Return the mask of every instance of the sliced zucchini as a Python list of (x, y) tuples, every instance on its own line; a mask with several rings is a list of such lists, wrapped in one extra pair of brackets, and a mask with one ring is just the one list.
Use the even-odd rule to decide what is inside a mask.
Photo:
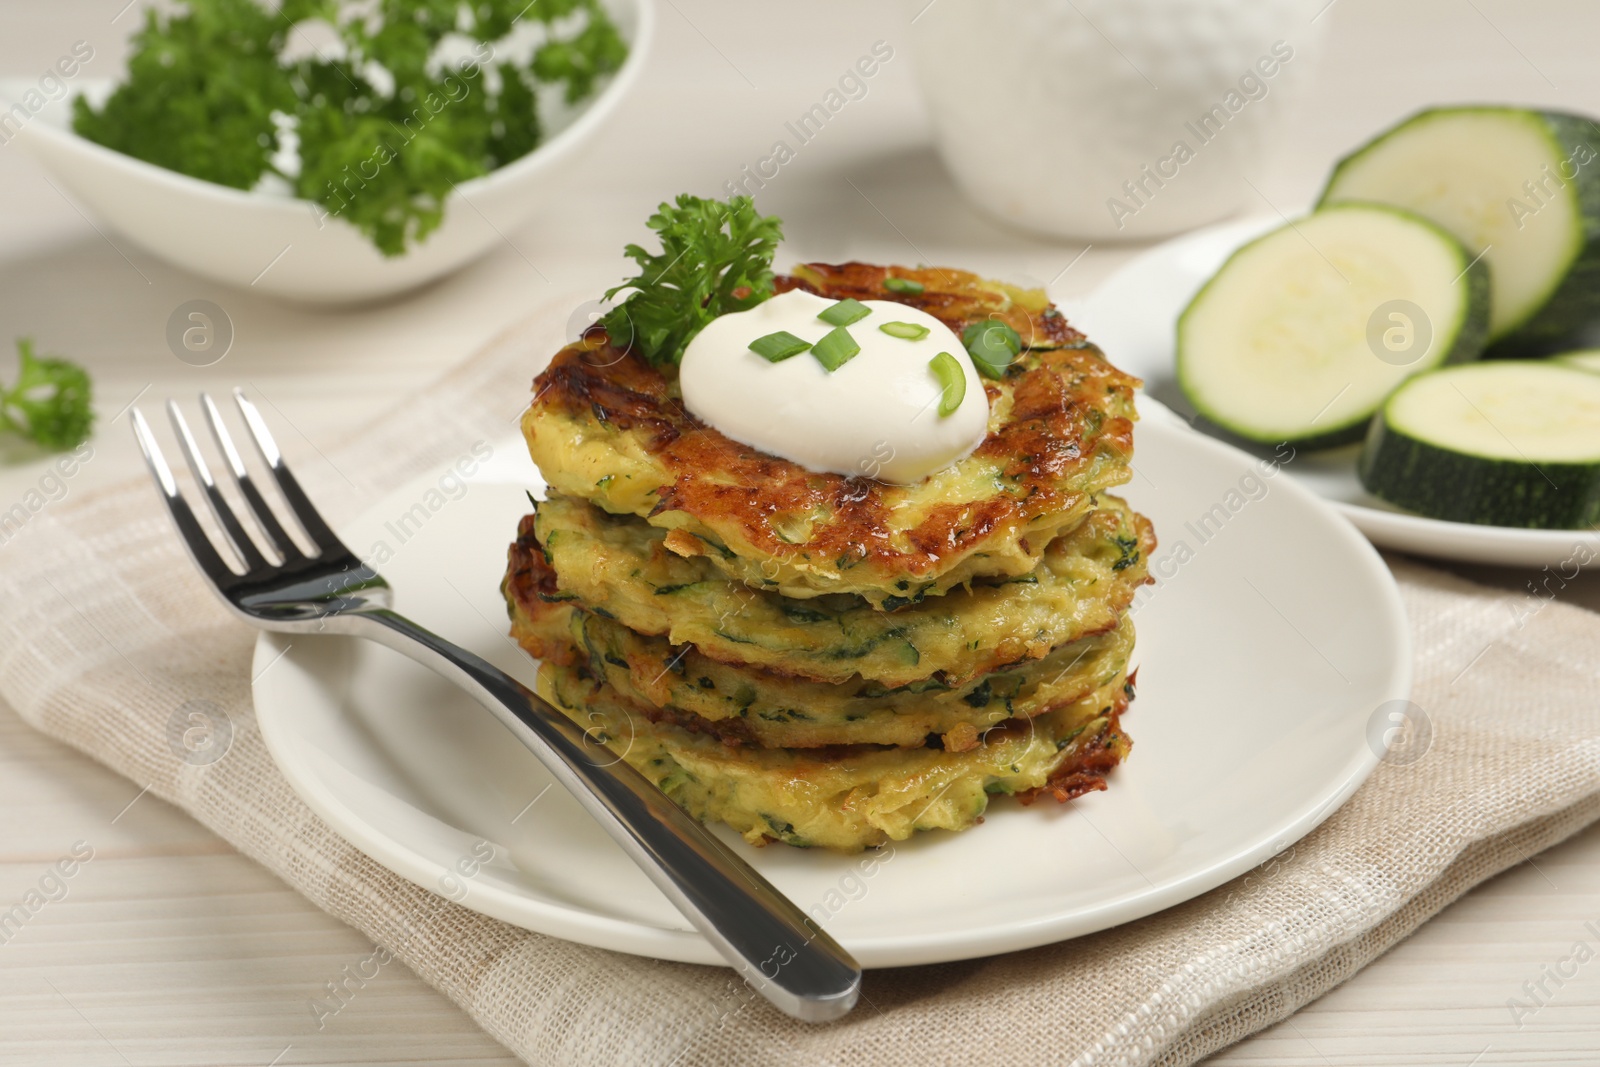
[(1548, 353), (1600, 313), (1600, 133), (1587, 117), (1509, 107), (1451, 107), (1426, 110), (1408, 119), (1341, 160), (1330, 177), (1318, 206), (1355, 200), (1381, 202), (1409, 209), (1444, 227), (1490, 264), (1493, 300), (1490, 324), (1491, 356)]
[(1384, 500), (1431, 517), (1462, 522), (1526, 528), (1583, 528), (1600, 522), (1600, 376), (1549, 361), (1491, 361), (1427, 373), (1404, 384), (1386, 401), (1367, 438), (1358, 467), (1365, 489)]
[(1565, 353), (1554, 357), (1561, 364), (1594, 373), (1600, 374), (1600, 349), (1590, 349)]
[(1177, 374), (1183, 392), (1202, 415), (1232, 433), (1257, 442), (1313, 448), (1359, 440), (1383, 399), (1407, 377), (1440, 365), (1477, 358), (1483, 347), (1488, 313), (1488, 275), (1459, 242), (1438, 227), (1410, 213), (1381, 205), (1348, 204), (1326, 209), (1270, 233), (1237, 250), (1193, 299), (1177, 322)]

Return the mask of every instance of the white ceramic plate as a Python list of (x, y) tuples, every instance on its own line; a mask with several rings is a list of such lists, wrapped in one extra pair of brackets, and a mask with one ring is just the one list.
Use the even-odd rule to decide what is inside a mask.
[[(1404, 613), (1389, 573), (1369, 544), (1311, 493), (1282, 477), (1265, 477), (1249, 456), (1195, 433), (1156, 404), (1146, 403), (1130, 500), (1153, 519), (1163, 544), (1150, 565), (1158, 579), (1137, 600), (1139, 693), (1125, 721), (1136, 747), (1107, 790), (1063, 806), (996, 801), (983, 826), (958, 835), (942, 832), (855, 857), (775, 846), (755, 850), (727, 831), (722, 835), (870, 967), (923, 964), (1033, 947), (1108, 927), (1180, 903), (1251, 869), (1314, 828), (1363, 781), (1380, 757), (1393, 701), (1408, 696), (1410, 652)], [(404, 877), (505, 921), (579, 942), (671, 960), (719, 964), (719, 958), (581, 810), (490, 716), (428, 671), (383, 648), (342, 638), (263, 635), (255, 653), (255, 701), (262, 733), (284, 774), (311, 807), (359, 848)], [(519, 443), (507, 443), (459, 499), (449, 500), (427, 479), (397, 494), (346, 531), (346, 543), (368, 555), (387, 545), (394, 557), (381, 565), (405, 613), (530, 681), (534, 665), (509, 641), (499, 586), (507, 547), (537, 478)], [(1196, 525), (1217, 506), (1229, 515), (1215, 527)]]
[[(1102, 348), (1117, 365), (1145, 379), (1146, 391), (1188, 419), (1195, 413), (1177, 387), (1174, 368), (1175, 321), (1194, 294), (1238, 246), (1283, 222), (1276, 215), (1216, 225), (1162, 244), (1133, 259), (1088, 297), (1068, 308), (1071, 320)], [(1600, 530), (1532, 530), (1449, 522), (1406, 513), (1366, 493), (1354, 472), (1359, 444), (1317, 453), (1303, 452), (1284, 468), (1298, 481), (1332, 503), (1377, 545), (1417, 554), (1471, 562), (1533, 568), (1553, 567), (1570, 576), (1572, 567), (1600, 567)]]

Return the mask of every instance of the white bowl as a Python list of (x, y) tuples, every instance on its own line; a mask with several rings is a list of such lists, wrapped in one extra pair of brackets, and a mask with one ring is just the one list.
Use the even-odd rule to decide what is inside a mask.
[[(25, 122), (13, 140), (47, 168), (56, 184), (132, 243), (179, 267), (234, 286), (313, 303), (348, 303), (391, 296), (437, 278), (490, 251), (544, 202), (551, 187), (570, 179), (572, 157), (589, 141), (632, 86), (645, 62), (655, 26), (654, 0), (603, 0), (630, 49), (623, 66), (607, 85), (533, 152), (511, 164), (459, 186), (446, 200), (442, 225), (399, 257), (385, 258), (361, 232), (342, 220), (315, 212), (309, 202), (271, 193), (243, 191), (192, 178), (133, 158), (83, 139), (71, 131), (71, 95), (48, 102)], [(8, 110), (32, 84), (7, 81), (0, 89), (0, 111)], [(76, 93), (93, 92), (94, 85), (81, 78), (71, 83)]]
[(919, 12), (910, 28), (914, 64), (945, 165), (971, 204), (1003, 223), (1050, 236), (1081, 240), (1143, 240), (1173, 234), (1229, 215), (1257, 197), (1242, 175), (1253, 174), (1283, 142), (1286, 126), (1307, 95), (1325, 25), (1313, 19), (1326, 0), (957, 0), (944, 3), (910, 0)]

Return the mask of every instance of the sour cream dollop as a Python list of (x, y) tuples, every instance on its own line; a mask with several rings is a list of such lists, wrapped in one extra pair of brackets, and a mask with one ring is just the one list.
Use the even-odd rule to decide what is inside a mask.
[[(837, 302), (798, 289), (776, 296), (747, 311), (726, 314), (711, 321), (688, 345), (679, 372), (686, 410), (730, 438), (814, 470), (910, 485), (967, 457), (986, 437), (989, 409), (982, 383), (958, 337), (939, 320), (920, 310), (891, 301), (862, 301), (871, 313), (845, 327), (861, 351), (831, 373), (809, 350), (773, 364), (750, 348), (750, 343), (781, 330), (814, 344), (835, 328), (817, 315)], [(958, 407), (948, 415), (939, 414), (944, 388), (929, 364), (940, 352), (951, 353), (965, 378), (965, 392)], [(879, 327), (893, 321), (927, 328), (926, 335), (912, 341), (883, 332)]]

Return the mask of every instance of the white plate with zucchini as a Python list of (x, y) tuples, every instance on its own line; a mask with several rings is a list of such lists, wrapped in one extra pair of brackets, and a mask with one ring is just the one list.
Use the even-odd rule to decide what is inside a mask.
[(1123, 367), (1146, 378), (1146, 390), (1205, 432), (1278, 458), (1298, 479), (1335, 504), (1378, 545), (1421, 554), (1500, 565), (1572, 568), (1600, 565), (1600, 356), (1583, 341), (1600, 323), (1600, 131), (1579, 117), (1509, 108), (1436, 108), (1408, 119), (1338, 163), (1316, 208), (1289, 221), (1273, 216), (1207, 228), (1156, 248), (1132, 261), (1075, 310), (1072, 318)]

